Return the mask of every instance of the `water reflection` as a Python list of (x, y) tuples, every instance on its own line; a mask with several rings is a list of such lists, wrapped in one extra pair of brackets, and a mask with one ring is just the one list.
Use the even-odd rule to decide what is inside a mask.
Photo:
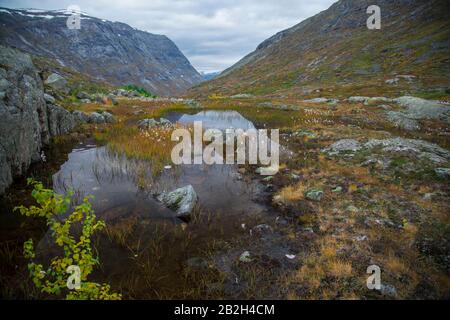
[[(94, 195), (93, 207), (97, 214), (104, 219), (113, 218), (123, 215), (136, 215), (157, 218), (174, 218), (175, 214), (155, 200), (153, 195), (165, 191), (170, 191), (191, 184), (199, 196), (199, 203), (202, 209), (213, 213), (240, 214), (247, 212), (258, 213), (264, 210), (263, 206), (253, 201), (260, 191), (258, 184), (251, 181), (244, 181), (236, 165), (187, 165), (175, 166), (156, 177), (152, 176), (148, 162), (129, 159), (111, 152), (105, 147), (97, 147), (91, 144), (84, 144), (77, 147), (69, 155), (68, 160), (53, 177), (54, 183), (53, 187), (56, 192), (63, 193), (70, 189), (74, 190), (78, 201), (87, 195)], [(192, 115), (170, 114), (167, 118), (173, 121), (178, 116), (178, 122), (188, 124), (192, 121), (204, 121), (204, 127), (237, 128), (247, 129), (254, 128), (253, 124), (235, 111), (207, 111)]]
[(221, 130), (230, 129), (241, 129), (245, 130), (250, 129), (256, 129), (253, 123), (245, 118), (240, 113), (236, 111), (229, 110), (227, 111), (203, 111), (193, 115), (174, 112), (170, 113), (165, 117), (172, 122), (177, 122), (181, 124), (191, 124), (195, 121), (202, 121), (202, 125), (204, 129), (217, 129)]

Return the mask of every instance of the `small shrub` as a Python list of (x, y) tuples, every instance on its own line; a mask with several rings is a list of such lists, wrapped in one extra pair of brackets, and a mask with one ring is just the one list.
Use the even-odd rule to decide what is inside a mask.
[[(43, 265), (35, 262), (36, 255), (32, 238), (24, 243), (24, 257), (30, 260), (28, 267), (31, 277), (36, 287), (44, 293), (60, 296), (66, 292), (66, 300), (113, 300), (122, 299), (120, 294), (110, 292), (110, 285), (86, 281), (94, 266), (99, 264), (98, 259), (93, 255), (91, 241), (94, 232), (105, 227), (105, 222), (97, 220), (89, 201), (89, 197), (84, 198), (83, 203), (75, 207), (73, 212), (65, 218), (64, 216), (69, 209), (73, 192), (63, 195), (54, 193), (52, 189), (44, 189), (43, 184), (28, 178), (28, 184), (34, 187), (32, 194), (39, 206), (31, 206), (27, 208), (23, 206), (15, 208), (23, 215), (30, 217), (38, 217), (45, 218), (50, 229), (55, 244), (63, 250), (64, 255), (52, 258), (49, 265), (45, 270)], [(79, 289), (72, 291), (68, 291), (67, 284), (68, 277), (67, 268), (72, 265), (79, 267), (81, 284)], [(75, 224), (82, 226), (78, 237), (71, 234), (71, 230)]]
[(144, 97), (155, 98), (157, 96), (149, 92), (145, 89), (141, 87), (139, 87), (135, 85), (127, 85), (122, 87), (124, 90), (137, 92), (140, 95)]

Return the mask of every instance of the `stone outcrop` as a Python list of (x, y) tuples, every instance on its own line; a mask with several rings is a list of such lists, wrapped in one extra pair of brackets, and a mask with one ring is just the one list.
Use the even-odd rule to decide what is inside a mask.
[(12, 182), (14, 177), (25, 174), (30, 164), (41, 160), (41, 147), (49, 142), (51, 136), (70, 132), (75, 126), (77, 122), (71, 113), (56, 105), (53, 97), (44, 94), (44, 85), (29, 55), (8, 47), (0, 46), (0, 195)]

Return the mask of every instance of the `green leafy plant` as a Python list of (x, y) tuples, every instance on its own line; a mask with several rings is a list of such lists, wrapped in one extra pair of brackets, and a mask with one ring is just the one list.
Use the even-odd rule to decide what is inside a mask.
[[(45, 218), (50, 229), (52, 237), (56, 245), (62, 249), (63, 255), (52, 258), (46, 270), (43, 265), (35, 262), (36, 254), (32, 238), (24, 243), (24, 257), (30, 260), (28, 267), (31, 277), (36, 287), (44, 293), (60, 296), (66, 293), (65, 299), (76, 300), (113, 300), (122, 299), (120, 294), (110, 292), (110, 285), (86, 281), (93, 270), (94, 266), (99, 264), (99, 260), (93, 255), (91, 239), (95, 232), (105, 227), (105, 222), (97, 220), (91, 206), (90, 197), (86, 197), (81, 204), (75, 207), (72, 213), (68, 214), (73, 193), (59, 194), (50, 189), (44, 189), (43, 184), (28, 178), (28, 184), (34, 187), (32, 194), (38, 205), (27, 208), (23, 206), (15, 208), (23, 215), (30, 217), (38, 217)], [(78, 266), (80, 271), (80, 287), (75, 290), (69, 290), (67, 284), (69, 276), (66, 269), (70, 266)], [(75, 226), (80, 227), (79, 232)]]
[(135, 85), (127, 85), (122, 87), (124, 90), (137, 92), (140, 95), (144, 97), (156, 98), (156, 95), (153, 94), (149, 92), (145, 89), (141, 87), (139, 87)]

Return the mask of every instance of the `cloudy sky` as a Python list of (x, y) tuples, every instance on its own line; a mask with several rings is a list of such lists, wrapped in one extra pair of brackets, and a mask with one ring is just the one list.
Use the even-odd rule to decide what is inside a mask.
[(14, 8), (61, 9), (66, 8), (70, 5), (78, 5), (84, 13), (107, 20), (124, 22), (136, 28), (153, 33), (166, 35), (174, 41), (191, 62), (197, 70), (204, 72), (220, 71), (230, 66), (255, 49), (257, 45), (275, 33), (290, 27), (315, 14), (326, 9), (337, 0), (101, 0), (97, 1), (87, 0), (33, 0), (0, 0), (0, 6)]

